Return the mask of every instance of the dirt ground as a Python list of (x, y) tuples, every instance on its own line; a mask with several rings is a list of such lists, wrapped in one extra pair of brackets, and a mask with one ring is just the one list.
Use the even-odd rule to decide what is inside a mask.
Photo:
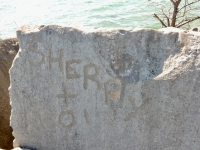
[(10, 85), (9, 72), (9, 70), (12, 64), (12, 62), (19, 49), (19, 47), (18, 40), (15, 38), (12, 38), (8, 39), (3, 39), (5, 40), (0, 39), (0, 149), (9, 149), (13, 148), (12, 143), (14, 138), (12, 135), (12, 128), (8, 125), (10, 125), (10, 119), (11, 109), (9, 96), (8, 89)]

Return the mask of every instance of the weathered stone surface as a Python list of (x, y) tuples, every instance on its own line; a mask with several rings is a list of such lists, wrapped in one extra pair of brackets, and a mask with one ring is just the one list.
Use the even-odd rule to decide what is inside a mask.
[(30, 150), (28, 149), (17, 147), (17, 148), (12, 149), (14, 150)]
[(12, 135), (12, 129), (10, 126), (10, 115), (11, 113), (10, 100), (8, 91), (9, 85), (10, 87), (9, 71), (10, 68), (13, 60), (15, 56), (18, 51), (19, 47), (18, 42), (16, 38), (13, 38), (9, 39), (3, 39), (5, 40), (0, 39), (0, 148), (6, 148), (4, 149), (13, 148), (12, 143), (14, 138)]
[(187, 32), (180, 30), (171, 28), (158, 31), (147, 29), (143, 29), (129, 30), (78, 28), (51, 26), (40, 27), (36, 26), (23, 26), (17, 33), (21, 49), (14, 61), (14, 63), (10, 71), (11, 77), (11, 82), (10, 93), (12, 104), (12, 109), (11, 124), (13, 128), (15, 137), (14, 146), (19, 146), (33, 148), (40, 150), (52, 149), (83, 150), (179, 150), (198, 150), (200, 146), (200, 136), (199, 132), (200, 118), (200, 36), (198, 32)]

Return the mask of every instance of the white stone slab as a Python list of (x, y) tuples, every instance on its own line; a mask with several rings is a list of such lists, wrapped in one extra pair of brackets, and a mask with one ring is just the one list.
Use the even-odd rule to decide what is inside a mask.
[(171, 32), (166, 32), (166, 30), (157, 31), (149, 29), (124, 30), (120, 29), (103, 29), (79, 28), (52, 26), (25, 26), (17, 31), (17, 34), (21, 48), (16, 58), (10, 71), (11, 81), (10, 93), (12, 109), (11, 124), (14, 130), (13, 134), (15, 138), (14, 146), (27, 147), (31, 149), (46, 150), (64, 150), (148, 150), (186, 150), (190, 149), (197, 150), (200, 146), (200, 136), (199, 132), (200, 118), (200, 45), (200, 35), (193, 35), (180, 30)]

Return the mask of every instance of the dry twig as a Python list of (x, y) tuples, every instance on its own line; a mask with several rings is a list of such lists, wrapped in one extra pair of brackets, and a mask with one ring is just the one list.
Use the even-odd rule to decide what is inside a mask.
[(192, 2), (188, 2), (188, 0), (170, 0), (170, 1), (172, 5), (169, 9), (165, 4), (157, 3), (155, 3), (157, 7), (160, 6), (165, 8), (166, 9), (161, 8), (161, 13), (154, 13), (153, 16), (154, 17), (163, 25), (161, 26), (167, 27), (171, 26), (172, 27), (176, 27), (178, 28), (185, 25), (190, 23), (191, 22), (195, 20), (200, 19), (200, 16), (191, 17), (191, 16), (187, 14), (194, 10), (198, 10), (200, 8), (195, 8), (194, 5), (195, 4), (198, 2), (200, 2), (200, 0), (196, 0)]

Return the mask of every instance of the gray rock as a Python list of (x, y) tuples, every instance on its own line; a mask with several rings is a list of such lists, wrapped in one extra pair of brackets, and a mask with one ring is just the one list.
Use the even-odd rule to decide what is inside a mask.
[(12, 109), (11, 122), (14, 132), (14, 146), (28, 147), (43, 150), (49, 149), (86, 150), (184, 150), (190, 149), (194, 150), (198, 150), (200, 146), (200, 136), (199, 132), (200, 116), (200, 45), (200, 34), (187, 33), (183, 30), (173, 29), (164, 29), (157, 31), (149, 29), (138, 29), (132, 30), (79, 28), (52, 26), (24, 26), (16, 32), (18, 37), (21, 49), (15, 59), (12, 67), (10, 71), (11, 81), (10, 93)]
[(194, 27), (196, 28), (192, 28), (191, 31), (200, 32), (200, 27)]
[(193, 28), (192, 31), (197, 31), (198, 33), (198, 28)]

